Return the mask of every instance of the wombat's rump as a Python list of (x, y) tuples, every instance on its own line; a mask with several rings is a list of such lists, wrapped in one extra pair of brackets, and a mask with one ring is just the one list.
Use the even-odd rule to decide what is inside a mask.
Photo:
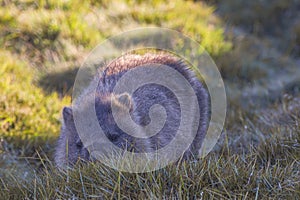
[[(191, 85), (197, 97), (200, 113), (198, 130), (192, 143), (187, 149), (183, 156), (185, 158), (198, 155), (207, 130), (210, 116), (210, 105), (209, 96), (206, 89), (190, 68), (181, 60), (168, 54), (146, 54), (144, 55), (126, 55), (116, 59), (107, 65), (106, 69), (98, 75), (101, 79), (96, 79), (92, 81), (98, 80), (95, 98), (95, 108), (98, 121), (107, 138), (114, 144), (119, 147), (129, 151), (142, 152), (152, 152), (169, 144), (175, 135), (180, 123), (180, 105), (175, 95), (167, 88), (161, 85), (155, 84), (151, 84), (145, 85), (137, 89), (131, 96), (127, 93), (117, 94), (113, 94), (113, 89), (120, 78), (128, 71), (135, 68), (146, 65), (157, 64), (168, 66), (178, 71)], [(75, 164), (79, 158), (85, 160), (90, 160), (90, 156), (88, 151), (83, 145), (77, 133), (73, 117), (72, 108), (66, 107), (63, 110), (63, 120), (60, 137), (57, 144), (55, 158), (57, 166), (62, 167), (68, 164)], [(134, 122), (141, 126), (145, 126), (150, 123), (149, 112), (150, 108), (155, 104), (159, 104), (164, 107), (166, 114), (166, 121), (163, 128), (155, 135), (148, 138), (136, 138), (120, 129), (114, 120), (112, 113), (111, 105), (117, 106), (117, 111), (120, 116), (129, 111), (131, 117)], [(78, 99), (76, 103), (86, 102), (85, 99), (91, 96), (89, 86)]]

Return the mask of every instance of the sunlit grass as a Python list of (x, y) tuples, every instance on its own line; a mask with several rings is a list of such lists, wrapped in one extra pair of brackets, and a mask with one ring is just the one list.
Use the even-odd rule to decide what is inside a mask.
[[(10, 143), (14, 143), (16, 144), (15, 148), (22, 146), (22, 143), (30, 143), (34, 141), (43, 141), (46, 139), (56, 138), (59, 134), (60, 112), (63, 106), (70, 103), (70, 98), (66, 97), (61, 99), (55, 92), (50, 95), (45, 95), (43, 91), (38, 87), (32, 84), (33, 78), (35, 71), (29, 67), (27, 63), (20, 60), (15, 56), (6, 51), (1, 50), (0, 59), (1, 66), (0, 71), (0, 88), (1, 92), (0, 103), (0, 124), (1, 138), (6, 140)], [(27, 147), (31, 145), (26, 144)]]

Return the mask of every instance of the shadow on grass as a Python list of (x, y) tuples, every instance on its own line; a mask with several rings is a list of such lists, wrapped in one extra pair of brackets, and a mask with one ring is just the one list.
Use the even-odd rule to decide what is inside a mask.
[(37, 83), (47, 94), (54, 92), (57, 92), (59, 95), (64, 96), (66, 95), (71, 96), (72, 94), (73, 87), (77, 72), (79, 69), (79, 67), (72, 67), (74, 68), (70, 68), (62, 70), (46, 73), (40, 77)]

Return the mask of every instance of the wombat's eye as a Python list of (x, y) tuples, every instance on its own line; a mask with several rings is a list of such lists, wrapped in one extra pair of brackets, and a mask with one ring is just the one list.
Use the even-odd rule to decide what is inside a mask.
[(83, 147), (82, 141), (79, 139), (76, 141), (76, 146), (81, 148), (82, 147)]
[(108, 134), (108, 139), (112, 141), (116, 141), (119, 137), (119, 135), (115, 134), (110, 134), (109, 136)]

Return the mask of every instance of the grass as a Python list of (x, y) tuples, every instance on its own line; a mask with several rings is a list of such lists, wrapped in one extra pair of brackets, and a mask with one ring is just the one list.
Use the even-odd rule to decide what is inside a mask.
[[(171, 198), (228, 199), (300, 199), (300, 133), (299, 42), (300, 34), (297, 6), (297, 1), (256, 1), (248, 2), (252, 12), (243, 12), (248, 9), (241, 0), (219, 1), (173, 1), (167, 4), (164, 0), (148, 1), (105, 1), (48, 1), (19, 0), (0, 2), (0, 180), (0, 196), (4, 199), (51, 199), (144, 198), (167, 199)], [(214, 149), (207, 157), (196, 162), (186, 162), (179, 166), (171, 165), (163, 169), (149, 173), (135, 174), (119, 172), (109, 168), (100, 163), (78, 164), (72, 169), (58, 171), (52, 164), (54, 143), (59, 134), (61, 113), (63, 106), (70, 105), (72, 88), (77, 70), (90, 50), (107, 37), (131, 28), (150, 25), (172, 28), (190, 36), (198, 41), (210, 53), (217, 63), (225, 82), (229, 102), (225, 127), (222, 135)]]
[[(272, 141), (267, 141), (255, 148), (251, 148), (250, 153), (240, 154), (227, 153), (230, 151), (226, 146), (218, 155), (212, 154), (204, 159), (197, 162), (188, 162), (178, 166), (172, 165), (160, 170), (154, 172), (139, 174), (135, 174), (119, 172), (107, 167), (100, 163), (92, 163), (88, 165), (78, 165), (73, 169), (62, 172), (58, 171), (52, 167), (48, 168), (42, 173), (34, 177), (33, 182), (25, 182), (24, 185), (20, 186), (19, 180), (12, 180), (8, 183), (4, 184), (3, 197), (49, 199), (66, 199), (75, 197), (80, 199), (93, 198), (131, 198), (135, 199), (146, 198), (152, 198), (156, 199), (167, 198), (183, 198), (242, 199), (246, 198), (253, 199), (273, 198), (278, 199), (300, 198), (299, 187), (299, 163), (296, 162), (299, 160), (299, 131), (298, 138), (289, 138), (297, 142), (292, 143), (280, 140)], [(293, 131), (297, 132), (299, 127), (295, 127)], [(289, 158), (293, 155), (293, 159)]]
[[(31, 163), (39, 167), (41, 163), (38, 158), (37, 149), (41, 149), (41, 145), (44, 151), (50, 153), (53, 151), (51, 146), (58, 136), (60, 121), (60, 113), (63, 106), (70, 103), (70, 98), (66, 97), (62, 99), (55, 93), (45, 96), (43, 90), (32, 84), (34, 70), (31, 69), (26, 62), (18, 60), (16, 56), (5, 50), (1, 50), (0, 59), (1, 66), (0, 75), (0, 88), (1, 92), (0, 105), (0, 135), (1, 139), (0, 146), (0, 176), (11, 170), (25, 175), (28, 168), (26, 164)], [(13, 168), (16, 165), (21, 168)], [(25, 158), (30, 158), (27, 162)]]
[(45, 139), (57, 136), (59, 128), (60, 111), (63, 105), (70, 103), (70, 98), (66, 97), (61, 100), (55, 92), (48, 96), (45, 96), (43, 91), (36, 86), (32, 85), (32, 75), (33, 71), (28, 67), (26, 62), (19, 61), (16, 57), (8, 52), (2, 50), (1, 52), (0, 61), (2, 65), (0, 73), (1, 77), (1, 81), (0, 88), (2, 92), (1, 100), (1, 127), (1, 136), (9, 142), (17, 140), (14, 138), (19, 138), (23, 141), (29, 142), (39, 137), (43, 137)]

